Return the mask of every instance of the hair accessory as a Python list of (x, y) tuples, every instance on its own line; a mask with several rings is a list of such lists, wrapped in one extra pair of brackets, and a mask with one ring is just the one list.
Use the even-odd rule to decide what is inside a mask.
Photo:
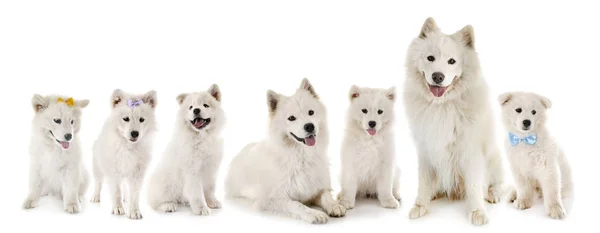
[(74, 99), (72, 98), (67, 98), (69, 99), (65, 100), (64, 99), (59, 97), (57, 100), (57, 103), (64, 103), (71, 107), (74, 107)]
[(128, 100), (128, 106), (131, 108), (133, 108), (140, 105), (144, 103), (143, 100), (139, 99), (135, 100)]
[(533, 145), (537, 142), (537, 138), (536, 134), (531, 134), (523, 138), (520, 137), (513, 133), (509, 132), (509, 140), (512, 146), (516, 146), (517, 145), (521, 142), (524, 142), (530, 145)]

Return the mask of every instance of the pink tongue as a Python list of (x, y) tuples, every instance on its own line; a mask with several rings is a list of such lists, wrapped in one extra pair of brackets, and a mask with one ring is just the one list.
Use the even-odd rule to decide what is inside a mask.
[(313, 136), (309, 136), (304, 139), (306, 144), (306, 145), (310, 146), (314, 146), (316, 143), (316, 138)]
[(434, 96), (439, 97), (440, 97), (445, 93), (446, 89), (446, 87), (434, 86), (430, 86), (430, 90)]
[(69, 142), (60, 142), (62, 146), (64, 149), (68, 149), (70, 144)]
[(195, 119), (194, 122), (194, 127), (198, 128), (202, 127), (205, 123), (205, 121), (200, 119)]
[(372, 136), (374, 136), (375, 135), (377, 131), (374, 129), (367, 129), (367, 132)]

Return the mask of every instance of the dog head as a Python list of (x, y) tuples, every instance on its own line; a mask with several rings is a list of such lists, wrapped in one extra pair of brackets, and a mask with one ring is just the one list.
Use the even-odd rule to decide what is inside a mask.
[(81, 114), (81, 109), (86, 107), (89, 103), (89, 100), (75, 100), (71, 98), (62, 96), (43, 96), (35, 94), (32, 99), (32, 104), (35, 114), (34, 121), (34, 125), (47, 132), (47, 136), (51, 141), (55, 142), (57, 146), (67, 150), (79, 131)]
[(155, 110), (157, 103), (156, 91), (152, 90), (142, 95), (133, 95), (118, 89), (113, 92), (111, 99), (112, 109), (111, 119), (116, 125), (117, 130), (121, 136), (131, 143), (136, 143), (155, 130), (156, 125), (155, 118)]
[(396, 94), (394, 86), (386, 90), (384, 89), (362, 88), (356, 86), (352, 86), (349, 92), (350, 104), (348, 116), (352, 124), (355, 124), (363, 130), (367, 134), (374, 137), (380, 130), (388, 128), (394, 122), (394, 103)]
[(546, 120), (546, 112), (552, 105), (551, 101), (545, 97), (534, 93), (522, 92), (510, 92), (499, 95), (498, 100), (502, 108), (503, 120), (504, 125), (508, 130), (516, 132), (525, 133), (534, 132), (542, 126), (543, 128)]
[(224, 113), (221, 107), (221, 92), (219, 88), (216, 84), (213, 84), (207, 91), (195, 93), (186, 93), (178, 95), (176, 98), (180, 106), (179, 115), (184, 122), (184, 124), (189, 126), (189, 129), (199, 132), (205, 131), (208, 132), (214, 129), (218, 129), (223, 125), (224, 117)]
[(310, 82), (306, 79), (303, 79), (300, 86), (293, 96), (285, 96), (269, 90), (267, 94), (267, 102), (270, 114), (270, 129), (273, 135), (281, 136), (285, 142), (290, 142), (294, 145), (304, 145), (310, 147), (314, 146), (318, 143), (317, 139), (326, 123), (326, 114), (324, 105), (318, 100), (318, 96)]
[(435, 22), (432, 18), (428, 18), (423, 25), (418, 37), (414, 39), (409, 49), (407, 60), (410, 66), (414, 67), (419, 76), (424, 79), (423, 83), (433, 96), (438, 98), (443, 97), (446, 92), (452, 89), (453, 84), (462, 77), (464, 71), (469, 65), (469, 53), (475, 51), (474, 42), (474, 31), (472, 26), (468, 25), (454, 34), (443, 34)]

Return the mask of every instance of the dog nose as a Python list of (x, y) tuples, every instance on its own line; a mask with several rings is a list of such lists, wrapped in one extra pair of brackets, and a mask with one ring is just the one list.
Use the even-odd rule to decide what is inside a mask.
[(70, 141), (72, 138), (72, 134), (65, 134), (64, 137), (66, 141)]
[(194, 114), (197, 115), (200, 113), (200, 109), (199, 108), (195, 108), (193, 111)]
[(137, 131), (132, 131), (131, 134), (132, 138), (137, 138), (139, 136), (139, 132)]
[(368, 123), (369, 127), (374, 128), (375, 128), (377, 124), (376, 123), (375, 121), (369, 121)]
[(531, 121), (529, 120), (525, 120), (524, 119), (523, 124), (525, 127), (529, 127), (531, 125)]
[(309, 133), (310, 133), (314, 132), (315, 126), (314, 128), (314, 124), (310, 123), (306, 124), (304, 126), (305, 131)]
[(432, 75), (432, 77), (433, 81), (437, 84), (439, 84), (443, 82), (445, 77), (443, 73), (439, 72), (434, 72)]

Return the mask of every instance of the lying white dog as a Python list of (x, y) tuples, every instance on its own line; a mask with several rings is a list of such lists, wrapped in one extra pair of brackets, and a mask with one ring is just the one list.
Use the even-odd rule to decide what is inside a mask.
[(221, 107), (221, 93), (217, 85), (213, 85), (205, 92), (182, 94), (178, 96), (179, 110), (173, 137), (157, 170), (150, 180), (148, 198), (150, 204), (153, 208), (165, 212), (175, 212), (179, 203), (189, 204), (194, 214), (199, 215), (210, 215), (210, 208), (220, 208), (221, 204), (215, 196), (215, 185), (217, 174), (222, 158), (222, 140), (220, 133), (225, 121), (224, 113)]
[(91, 201), (100, 202), (100, 196), (103, 180), (107, 183), (111, 195), (113, 207), (112, 213), (116, 215), (125, 214), (122, 201), (123, 197), (121, 185), (126, 184), (128, 195), (126, 199), (128, 206), (128, 217), (132, 219), (141, 219), (142, 215), (139, 209), (139, 196), (146, 169), (150, 161), (152, 149), (152, 134), (156, 131), (155, 110), (157, 102), (155, 91), (150, 91), (143, 95), (132, 95), (117, 89), (113, 92), (111, 101), (112, 111), (104, 125), (103, 129), (93, 147), (93, 174), (96, 181), (96, 189)]
[(80, 209), (80, 202), (88, 187), (88, 174), (82, 162), (82, 151), (78, 135), (81, 124), (81, 110), (89, 104), (89, 100), (75, 100), (71, 98), (55, 96), (42, 96), (37, 94), (32, 97), (32, 104), (35, 114), (32, 125), (32, 133), (30, 151), (29, 194), (23, 205), (26, 210), (36, 207), (41, 196), (53, 194), (62, 197), (64, 209), (67, 213), (78, 213)]
[(352, 85), (349, 95), (351, 103), (347, 113), (347, 122), (346, 133), (343, 141), (341, 154), (342, 170), (342, 178), (341, 182), (342, 190), (339, 195), (340, 204), (349, 209), (354, 208), (356, 197), (376, 196), (384, 208), (398, 208), (400, 199), (399, 188), (399, 171), (395, 163), (394, 139), (393, 135), (394, 119), (394, 102), (396, 98), (395, 88), (385, 89), (360, 88)]
[(516, 185), (516, 190), (511, 193), (509, 199), (517, 209), (526, 209), (531, 207), (534, 201), (538, 196), (538, 190), (543, 196), (547, 215), (556, 219), (560, 219), (566, 216), (561, 198), (570, 194), (572, 187), (571, 170), (565, 155), (547, 129), (545, 124), (547, 111), (552, 105), (551, 101), (547, 98), (534, 93), (520, 92), (510, 92), (500, 95), (498, 99), (502, 107), (503, 122), (508, 132), (505, 142), (506, 149)]
[[(301, 219), (310, 223), (326, 223), (329, 216), (339, 217), (345, 215), (346, 209), (332, 198), (328, 159), (326, 153), (328, 144), (327, 117), (325, 107), (318, 99), (317, 95), (308, 80), (304, 79), (295, 94), (289, 97), (281, 95), (269, 90), (267, 94), (267, 102), (270, 114), (270, 123), (268, 137), (265, 141), (248, 144), (231, 163), (226, 183), (226, 191), (228, 196), (245, 198), (253, 201), (258, 208), (266, 212)], [(314, 204), (324, 209), (326, 213), (308, 207), (309, 204)]]

